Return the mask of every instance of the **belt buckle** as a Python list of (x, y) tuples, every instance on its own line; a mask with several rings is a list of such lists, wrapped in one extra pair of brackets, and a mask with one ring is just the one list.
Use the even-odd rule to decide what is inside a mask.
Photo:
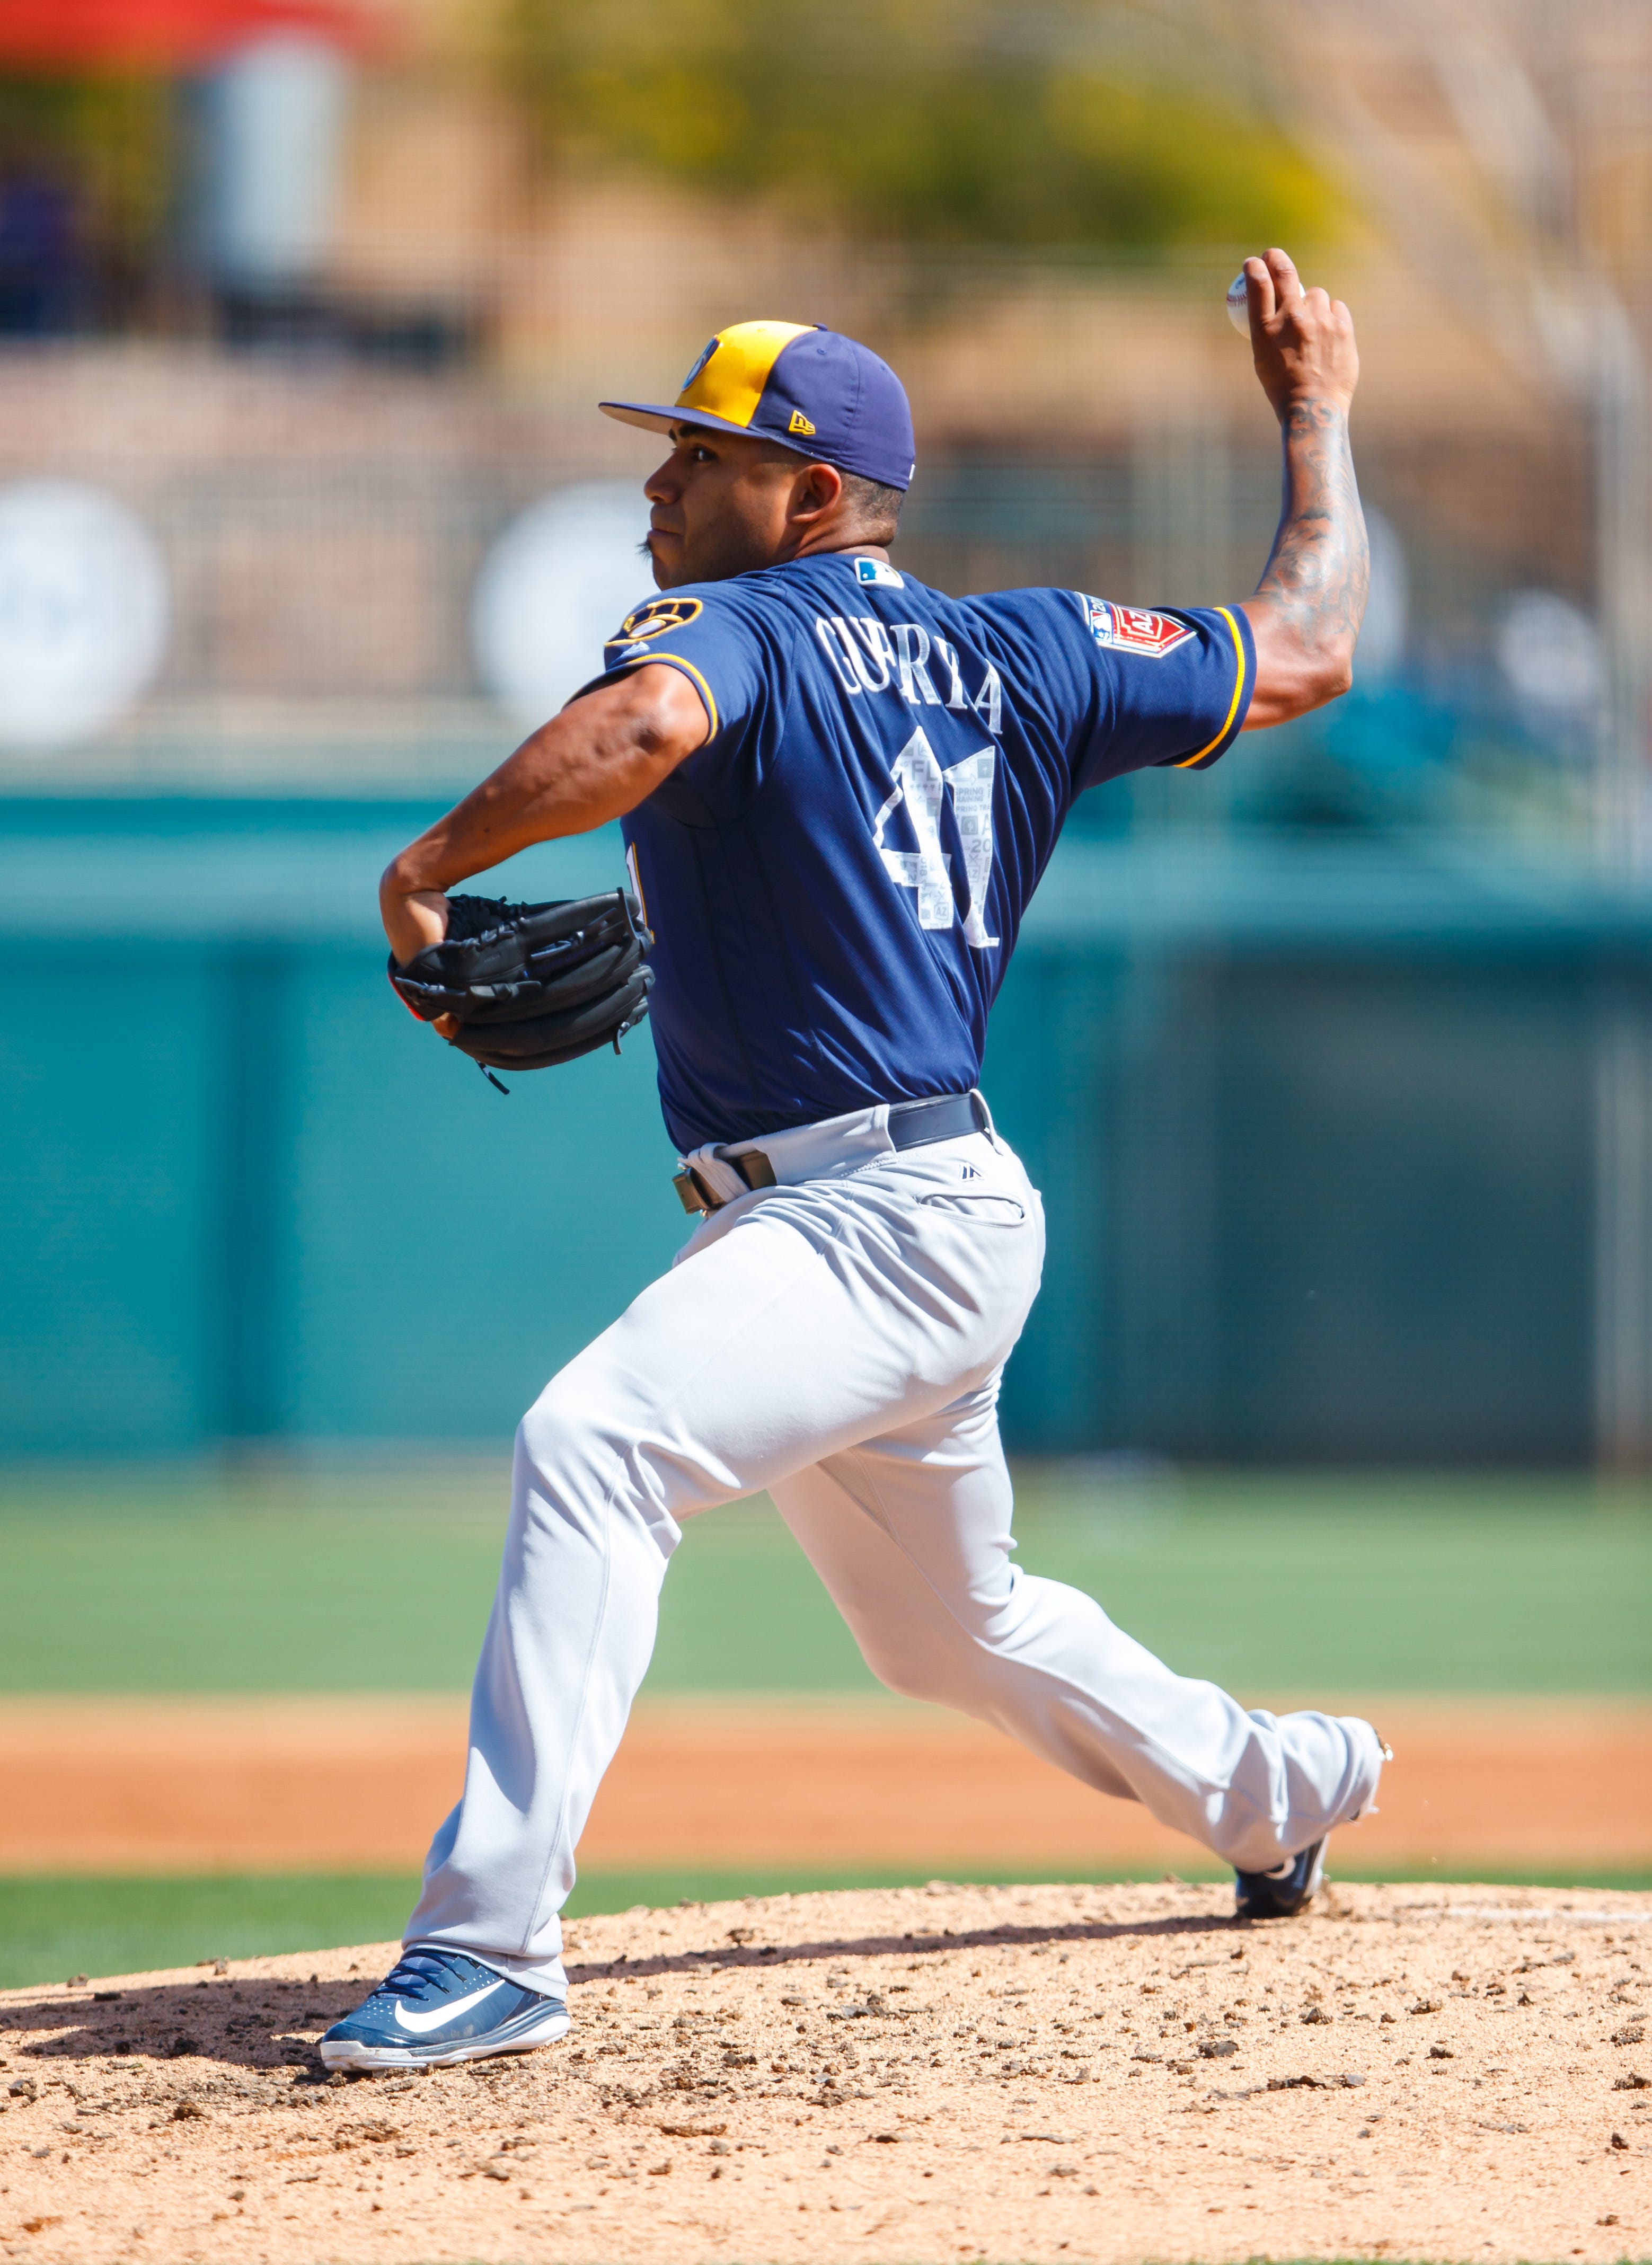
[[(723, 1206), (727, 1199), (714, 1193), (688, 1165), (684, 1164), (673, 1176), (673, 1182), (685, 1211), (691, 1215), (708, 1214)], [(730, 1154), (722, 1149), (717, 1152), (721, 1161), (726, 1162), (744, 1182), (749, 1192), (776, 1186), (776, 1176), (767, 1154), (757, 1148), (739, 1154)]]
[(777, 1183), (773, 1166), (767, 1154), (761, 1148), (753, 1148), (739, 1154), (726, 1154), (722, 1151), (718, 1152), (745, 1182), (748, 1191), (753, 1191), (775, 1186)]
[(685, 1212), (691, 1216), (707, 1214), (720, 1206), (720, 1202), (700, 1181), (691, 1167), (683, 1165), (673, 1176), (673, 1183)]

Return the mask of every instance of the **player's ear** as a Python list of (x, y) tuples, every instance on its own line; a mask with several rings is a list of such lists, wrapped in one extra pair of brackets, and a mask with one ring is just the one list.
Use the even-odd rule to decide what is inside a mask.
[(793, 513), (796, 517), (820, 518), (832, 510), (843, 494), (843, 477), (834, 466), (823, 462), (811, 462), (804, 469), (794, 492)]

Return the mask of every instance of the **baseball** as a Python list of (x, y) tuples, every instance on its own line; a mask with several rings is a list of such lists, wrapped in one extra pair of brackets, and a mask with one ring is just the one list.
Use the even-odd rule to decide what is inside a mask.
[(1246, 275), (1242, 269), (1227, 288), (1226, 302), (1228, 317), (1235, 330), (1243, 337), (1249, 338), (1249, 325)]

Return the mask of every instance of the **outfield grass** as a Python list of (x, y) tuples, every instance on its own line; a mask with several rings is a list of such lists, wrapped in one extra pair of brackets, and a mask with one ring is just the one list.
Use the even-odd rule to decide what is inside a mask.
[[(287, 1954), (398, 1938), (418, 1891), (411, 1873), (120, 1878), (54, 1877), (0, 1879), (0, 1989), (196, 1963), (217, 1958)], [(924, 1883), (925, 1871), (868, 1868), (838, 1871), (782, 1867), (731, 1870), (678, 1866), (632, 1873), (595, 1872), (579, 1881), (567, 1907), (568, 1916), (788, 1892)], [(1603, 1871), (1581, 1876), (1475, 1871), (1476, 1879), (1569, 1888), (1652, 1889), (1652, 1874)], [(951, 1874), (1001, 1883), (1049, 1878), (1049, 1866)], [(1190, 1880), (1227, 1881), (1232, 1874), (1190, 1852), (1178, 1875)], [(1095, 1881), (1157, 1878), (1154, 1870), (1076, 1870), (1063, 1867), (1062, 1877)], [(1344, 1879), (1381, 1877), (1382, 1873), (1337, 1867)]]
[[(1076, 1582), (1171, 1664), (1251, 1695), (1306, 1691), (1638, 1693), (1652, 1689), (1652, 1491), (1598, 1489), (1583, 1479), (1202, 1476), (1132, 1486), (1045, 1468), (1021, 1474), (1021, 1562), (1030, 1570)], [(495, 1582), (506, 1486), (502, 1470), (222, 1481), (152, 1475), (0, 1482), (0, 1692), (458, 1691), (467, 1687)], [(866, 1691), (871, 1680), (814, 1575), (767, 1504), (733, 1505), (692, 1523), (667, 1580), (649, 1693)]]

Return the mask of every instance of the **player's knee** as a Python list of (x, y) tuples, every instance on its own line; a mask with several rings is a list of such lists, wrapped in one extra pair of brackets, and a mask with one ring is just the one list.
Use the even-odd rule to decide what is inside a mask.
[(903, 1642), (900, 1631), (891, 1629), (886, 1636), (873, 1631), (857, 1630), (857, 1639), (868, 1668), (884, 1686), (899, 1696), (937, 1703), (950, 1703), (957, 1681), (957, 1662), (934, 1647), (913, 1648), (909, 1638)]
[(928, 1613), (869, 1616), (846, 1612), (867, 1665), (884, 1685), (903, 1696), (954, 1707), (972, 1707), (1013, 1662), (1025, 1631), (1025, 1577), (1014, 1573), (986, 1593), (955, 1593), (945, 1606)]
[(522, 1418), (516, 1433), (515, 1464), (519, 1479), (526, 1477), (551, 1495), (586, 1496), (594, 1488), (606, 1494), (617, 1442), (608, 1435), (589, 1396), (566, 1386), (563, 1377), (555, 1378)]
[(594, 1542), (606, 1533), (608, 1547), (622, 1528), (647, 1535), (667, 1555), (680, 1536), (668, 1504), (671, 1474), (647, 1440), (639, 1441), (628, 1411), (601, 1390), (601, 1380), (574, 1365), (553, 1380), (521, 1420), (516, 1434), (513, 1492), (520, 1514), (529, 1525), (579, 1532)]

